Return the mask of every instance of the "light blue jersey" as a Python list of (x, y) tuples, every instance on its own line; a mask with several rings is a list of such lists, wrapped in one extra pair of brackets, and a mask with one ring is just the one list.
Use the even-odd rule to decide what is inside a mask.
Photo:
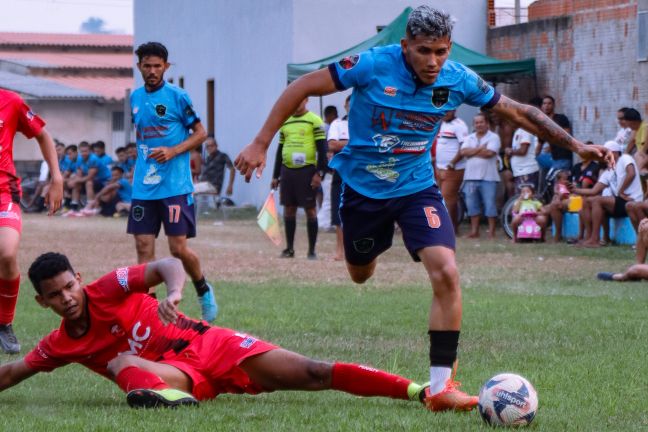
[(193, 109), (191, 100), (184, 90), (165, 82), (161, 87), (150, 93), (142, 86), (133, 92), (130, 99), (133, 123), (135, 124), (138, 156), (135, 163), (132, 197), (136, 199), (154, 200), (192, 193), (193, 187), (190, 166), (190, 152), (185, 152), (164, 163), (159, 163), (148, 157), (152, 149), (159, 147), (174, 147), (189, 138), (190, 127), (200, 121)]
[(117, 192), (119, 201), (126, 203), (130, 203), (132, 196), (132, 187), (129, 181), (123, 178), (118, 180), (119, 188)]
[(110, 168), (103, 163), (94, 153), (90, 153), (87, 159), (84, 160), (79, 154), (75, 165), (76, 169), (80, 169), (83, 175), (86, 176), (90, 168), (96, 168), (97, 172), (94, 178), (101, 182), (105, 182), (109, 180), (111, 176)]
[(348, 118), (349, 142), (330, 162), (330, 166), (338, 172), (345, 183), (364, 196), (377, 199), (400, 197), (418, 192), (435, 184), (431, 161), (430, 149), (446, 112), (457, 109), (462, 103), (490, 107), (497, 103), (499, 95), (475, 73), (461, 64), (447, 60), (433, 85), (423, 86), (405, 61), (400, 45), (392, 45), (373, 49), (328, 65), (337, 89), (343, 90), (353, 87)]

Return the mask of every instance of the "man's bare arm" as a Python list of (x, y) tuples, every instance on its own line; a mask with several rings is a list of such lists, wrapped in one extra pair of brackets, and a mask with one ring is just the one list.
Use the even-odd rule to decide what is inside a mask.
[(51, 179), (51, 185), (45, 198), (46, 203), (48, 207), (48, 214), (51, 215), (55, 213), (60, 207), (63, 196), (63, 177), (60, 171), (58, 160), (54, 143), (48, 132), (43, 128), (39, 134), (35, 136), (44, 159), (48, 165)]
[(165, 299), (159, 303), (158, 310), (158, 314), (161, 320), (165, 324), (175, 322), (177, 315), (177, 306), (180, 302), (182, 298), (182, 293), (186, 279), (185, 271), (181, 261), (175, 258), (166, 258), (147, 263), (144, 276), (145, 285), (150, 288), (163, 282), (167, 285), (167, 295)]
[(338, 152), (342, 150), (348, 143), (348, 140), (337, 140), (331, 139), (329, 140), (328, 141), (328, 149), (333, 152)]
[(490, 110), (511, 121), (518, 126), (537, 136), (542, 141), (547, 141), (553, 145), (565, 148), (577, 154), (584, 159), (605, 160), (612, 168), (614, 165), (614, 160), (612, 154), (602, 146), (594, 145), (586, 145), (574, 138), (562, 128), (554, 122), (539, 109), (533, 106), (522, 104), (505, 96), (501, 96), (500, 100)]
[(23, 359), (4, 364), (0, 366), (0, 391), (2, 391), (17, 384), (26, 379), (36, 374), (37, 372), (30, 368)]

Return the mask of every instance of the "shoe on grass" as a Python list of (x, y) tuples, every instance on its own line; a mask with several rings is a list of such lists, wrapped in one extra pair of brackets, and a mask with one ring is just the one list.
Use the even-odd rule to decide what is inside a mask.
[(294, 253), (295, 253), (293, 249), (289, 249), (287, 248), (283, 250), (280, 255), (280, 258), (294, 258)]
[(218, 306), (215, 299), (213, 287), (208, 283), (205, 284), (208, 286), (208, 291), (198, 298), (201, 308), (202, 315), (202, 319), (210, 323), (214, 321), (218, 313)]
[(14, 332), (11, 324), (0, 324), (0, 347), (5, 353), (10, 354), (16, 354), (20, 352), (21, 347)]
[(448, 379), (444, 389), (440, 392), (434, 395), (430, 395), (430, 390), (429, 385), (423, 388), (423, 402), (428, 410), (435, 412), (454, 410), (455, 411), (469, 411), (475, 408), (478, 403), (478, 396), (471, 396), (466, 393), (459, 390), (460, 383), (452, 379)]
[(200, 403), (191, 394), (175, 389), (168, 388), (159, 390), (145, 389), (138, 389), (130, 391), (127, 395), (127, 402), (130, 407), (135, 408), (173, 408), (181, 406), (196, 406)]

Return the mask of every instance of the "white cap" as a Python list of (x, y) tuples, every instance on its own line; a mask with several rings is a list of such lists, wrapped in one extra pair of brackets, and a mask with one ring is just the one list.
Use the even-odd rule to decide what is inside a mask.
[(605, 141), (604, 147), (609, 150), (615, 152), (619, 152), (619, 153), (623, 152), (623, 147), (615, 141), (611, 140), (606, 142)]

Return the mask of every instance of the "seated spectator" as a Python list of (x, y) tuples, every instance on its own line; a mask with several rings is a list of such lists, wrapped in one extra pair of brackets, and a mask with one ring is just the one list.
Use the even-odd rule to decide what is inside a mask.
[(72, 190), (68, 181), (76, 172), (76, 162), (78, 158), (78, 147), (72, 144), (67, 146), (65, 149), (65, 157), (60, 162), (60, 168), (64, 181), (64, 201), (62, 211), (64, 212), (70, 209), (78, 210), (78, 203), (76, 203), (77, 208), (72, 208), (71, 203)]
[(101, 162), (109, 168), (113, 165), (114, 161), (110, 156), (106, 154), (105, 147), (105, 143), (100, 140), (90, 145), (93, 152)]
[[(45, 198), (49, 189), (48, 185), (50, 181), (49, 167), (46, 161), (41, 162), (39, 177), (37, 185), (25, 210), (26, 213), (40, 213), (46, 209), (45, 202)], [(59, 162), (59, 168), (62, 173), (64, 172), (61, 162), (66, 157), (65, 152), (65, 144), (57, 140), (56, 139), (55, 149), (57, 154), (57, 158)]]
[(72, 198), (70, 206), (73, 210), (78, 210), (82, 189), (85, 191), (88, 201), (93, 200), (96, 192), (100, 190), (111, 177), (110, 169), (104, 164), (95, 155), (91, 153), (90, 146), (86, 141), (79, 144), (79, 155), (76, 162), (76, 173), (71, 175), (67, 181), (68, 185), (72, 192)]
[(193, 149), (190, 154), (190, 167), (192, 176), (192, 180), (195, 184), (199, 181), (199, 177), (202, 169), (202, 145)]
[(94, 215), (99, 213), (104, 216), (127, 216), (130, 210), (131, 203), (132, 187), (129, 181), (124, 178), (124, 170), (120, 167), (116, 165), (111, 170), (111, 178), (105, 186), (98, 192), (93, 200), (89, 202), (82, 212), (85, 215)]
[(643, 193), (639, 177), (637, 165), (634, 159), (628, 154), (622, 154), (622, 147), (614, 141), (609, 141), (605, 143), (605, 147), (612, 152), (616, 163), (613, 173), (604, 180), (608, 182), (612, 196), (601, 196), (591, 201), (592, 226), (589, 239), (584, 241), (582, 245), (586, 247), (595, 248), (601, 246), (599, 239), (600, 231), (605, 215), (616, 218), (629, 216), (626, 209), (626, 204), (633, 201), (641, 201), (643, 197)]
[(124, 176), (129, 179), (132, 183), (133, 174), (137, 157), (137, 147), (136, 143), (130, 142), (126, 147), (127, 160), (126, 163), (127, 163)]
[(205, 143), (207, 154), (199, 180), (201, 181), (195, 185), (195, 193), (215, 192), (217, 195), (221, 195), (224, 180), (225, 168), (229, 168), (229, 180), (225, 195), (231, 196), (233, 192), (233, 184), (235, 176), (235, 171), (232, 162), (228, 155), (218, 150), (218, 144), (214, 137), (209, 137)]
[(570, 195), (570, 173), (566, 170), (561, 170), (556, 174), (553, 193), (551, 202), (545, 207), (544, 212), (549, 214), (555, 226), (555, 233), (553, 237), (553, 242), (560, 242), (562, 239), (562, 228), (563, 212), (566, 211), (569, 205)]
[[(602, 197), (608, 197), (613, 195), (609, 186), (612, 176), (614, 176), (614, 170), (603, 167), (599, 172), (599, 176), (596, 183), (591, 188), (580, 187), (575, 183), (571, 185), (570, 192), (574, 194), (582, 197), (582, 206), (579, 212), (579, 230), (578, 243), (581, 244), (590, 237), (591, 233), (592, 215), (592, 202)], [(604, 238), (603, 243), (607, 244), (610, 242), (609, 231), (609, 226), (606, 219), (603, 224)]]
[(636, 264), (630, 266), (626, 271), (621, 273), (607, 272), (602, 272), (597, 274), (598, 280), (623, 282), (628, 281), (638, 281), (648, 279), (648, 267), (645, 263), (648, 247), (648, 219), (643, 219), (639, 224), (636, 245)]
[(523, 129), (519, 128), (514, 133), (511, 147), (506, 148), (505, 152), (510, 161), (516, 192), (519, 192), (522, 184), (531, 184), (534, 190), (538, 188), (540, 168), (535, 157), (535, 148), (537, 144), (537, 138), (533, 135)]
[(466, 198), (467, 212), (470, 218), (471, 228), (468, 238), (478, 238), (480, 221), (482, 212), (488, 218), (489, 234), (491, 238), (495, 238), (495, 230), (497, 214), (496, 201), (497, 184), (500, 180), (497, 165), (497, 157), (500, 146), (500, 137), (489, 129), (488, 120), (486, 114), (480, 113), (474, 117), (473, 123), (475, 132), (469, 135), (461, 146), (461, 156), (466, 159), (463, 190)]
[(130, 168), (128, 164), (128, 158), (127, 154), (126, 149), (125, 147), (118, 147), (115, 151), (117, 158), (117, 159), (114, 164), (114, 166), (118, 166), (122, 169), (124, 173), (129, 172)]
[(533, 185), (520, 185), (520, 193), (518, 198), (515, 202), (513, 208), (513, 214), (514, 216), (511, 222), (511, 225), (513, 233), (513, 241), (517, 242), (518, 227), (522, 224), (525, 218), (532, 217), (541, 229), (542, 234), (541, 238), (544, 241), (547, 222), (547, 218), (542, 212), (542, 204), (534, 195), (534, 189)]

